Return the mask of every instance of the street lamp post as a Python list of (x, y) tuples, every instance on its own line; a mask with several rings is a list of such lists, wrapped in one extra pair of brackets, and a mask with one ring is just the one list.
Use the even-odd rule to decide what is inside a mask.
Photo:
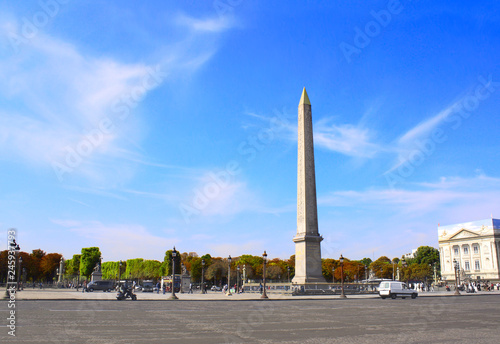
[(23, 288), (24, 290), (24, 286), (26, 283), (26, 270), (23, 266), (22, 271), (22, 282)]
[(459, 269), (459, 264), (457, 260), (455, 258), (453, 261), (454, 265), (455, 275), (455, 291), (454, 295), (461, 295), (458, 289), (458, 280), (457, 276)]
[(18, 261), (17, 274), (17, 289), (18, 291), (22, 290), (20, 288), (20, 274), (22, 261), (22, 257), (20, 256)]
[(344, 269), (343, 271), (344, 258), (341, 253), (341, 255), (339, 259), (341, 267), (341, 293), (340, 297), (342, 298), (346, 298), (346, 296), (344, 292)]
[(335, 283), (335, 267), (332, 267), (332, 282)]
[(246, 281), (247, 283), (246, 277), (247, 279), (246, 274), (246, 263), (243, 267), (243, 274), (242, 285), (245, 285)]
[(175, 260), (177, 255), (177, 251), (175, 249), (175, 245), (172, 252), (172, 286), (171, 295), (169, 299), (172, 300), (176, 300), (178, 299), (175, 294)]
[(238, 264), (237, 269), (237, 289), (236, 293), (239, 294), (240, 286), (239, 281), (240, 283), (240, 267)]
[(267, 259), (267, 255), (266, 251), (264, 251), (263, 256), (263, 293), (261, 297), (261, 299), (268, 299), (267, 293), (266, 292), (266, 269)]
[(434, 272), (433, 270), (434, 274), (434, 285), (436, 285), (437, 279), (437, 269), (436, 264), (435, 262), (433, 268)]
[(230, 290), (231, 288), (230, 283), (231, 269), (231, 265), (232, 259), (230, 255), (229, 254), (228, 261), (228, 273), (227, 288), (228, 286), (226, 295), (229, 296), (233, 295), (232, 294)]
[(203, 258), (201, 264), (202, 264), (202, 268), (201, 285), (201, 290), (202, 294), (205, 294), (206, 293), (204, 285), (204, 273), (205, 261)]
[[(9, 243), (10, 246), (9, 251), (9, 255), (13, 250), (14, 252), (15, 263), (17, 263), (18, 256), (20, 251), (20, 247), (19, 246), (16, 242), (14, 238), (13, 241)], [(13, 282), (9, 282), (9, 278), (12, 278), (13, 279), (11, 275), (7, 274), (6, 281), (6, 290), (5, 294), (4, 299), (10, 299), (9, 284), (11, 284)], [(9, 262), (11, 261), (10, 259)]]
[(123, 263), (120, 259), (119, 264), (119, 274), (118, 281), (118, 285), (121, 286), (121, 271)]
[(392, 265), (393, 270), (392, 268), (393, 272), (392, 270), (393, 273), (393, 277), (392, 280), (395, 280), (395, 263), (393, 260)]
[(290, 268), (288, 265), (287, 269), (288, 277), (288, 283), (290, 283)]

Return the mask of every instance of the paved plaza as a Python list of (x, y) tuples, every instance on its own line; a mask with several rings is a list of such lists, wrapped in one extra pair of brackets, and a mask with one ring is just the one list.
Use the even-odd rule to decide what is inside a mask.
[[(272, 295), (270, 300), (259, 300), (256, 294), (225, 296), (221, 293), (199, 294), (181, 294), (179, 301), (167, 301), (165, 296), (149, 293), (138, 293), (139, 301), (116, 301), (114, 293), (78, 293), (74, 291), (47, 290), (43, 291), (24, 291), (18, 294), (16, 306), (17, 327), (15, 339), (7, 335), (7, 328), (0, 334), (1, 342), (40, 343), (384, 343), (498, 343), (500, 338), (500, 294), (493, 292), (455, 297), (449, 293), (442, 295), (429, 293), (414, 300), (409, 299), (383, 300), (374, 296), (359, 296), (341, 300), (338, 296), (320, 297), (299, 297)], [(7, 302), (2, 301), (0, 314), (4, 320), (8, 314)]]

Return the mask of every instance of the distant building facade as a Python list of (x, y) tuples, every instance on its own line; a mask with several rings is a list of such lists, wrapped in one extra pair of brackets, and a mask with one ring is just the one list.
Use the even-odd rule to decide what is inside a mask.
[(468, 222), (438, 227), (438, 237), (442, 279), (448, 281), (455, 281), (454, 259), (458, 262), (460, 270), (460, 278), (463, 282), (464, 279), (499, 281), (500, 277), (500, 220), (491, 218), (491, 219)]
[(413, 252), (409, 253), (403, 255), (405, 259), (411, 259), (415, 258), (416, 254), (418, 250), (419, 249), (412, 249), (412, 251)]

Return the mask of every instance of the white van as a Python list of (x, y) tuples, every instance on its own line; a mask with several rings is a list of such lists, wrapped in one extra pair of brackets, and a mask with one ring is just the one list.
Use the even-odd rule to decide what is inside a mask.
[(385, 299), (386, 297), (390, 297), (395, 300), (399, 295), (403, 300), (407, 297), (412, 297), (410, 298), (415, 299), (418, 295), (417, 290), (409, 289), (406, 283), (401, 282), (397, 281), (384, 281), (380, 283), (378, 288), (379, 294), (382, 299)]

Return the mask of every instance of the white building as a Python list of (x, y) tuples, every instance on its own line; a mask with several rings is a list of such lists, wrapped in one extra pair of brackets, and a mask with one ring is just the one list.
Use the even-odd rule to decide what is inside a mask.
[(418, 250), (419, 249), (412, 249), (412, 251), (413, 252), (409, 253), (403, 255), (405, 259), (411, 259), (415, 258), (416, 254)]
[(495, 281), (500, 280), (500, 272), (499, 268), (500, 260), (500, 220), (491, 218), (491, 219), (468, 222), (438, 227), (438, 235), (442, 280), (454, 281), (455, 277), (455, 273), (453, 263), (455, 259), (459, 263), (460, 275), (461, 281), (468, 278)]

